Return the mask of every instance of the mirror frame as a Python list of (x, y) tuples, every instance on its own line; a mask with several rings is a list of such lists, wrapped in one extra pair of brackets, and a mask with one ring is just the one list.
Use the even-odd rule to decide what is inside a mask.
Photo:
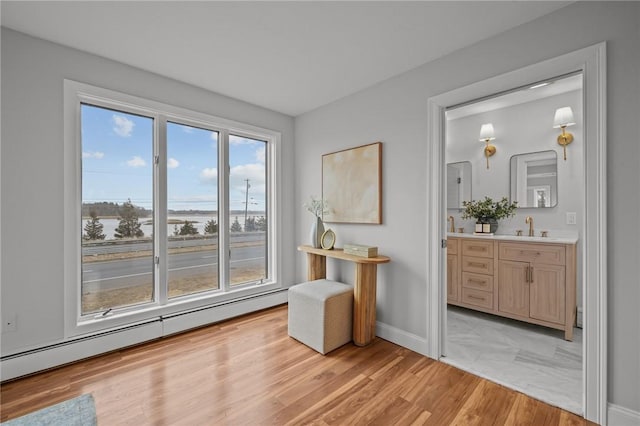
[[(473, 198), (473, 186), (472, 181), (473, 181), (472, 177), (473, 169), (471, 161), (467, 160), (464, 161), (460, 161), (448, 163), (446, 165), (446, 169), (451, 165), (467, 163), (469, 167), (469, 180), (468, 178), (469, 186), (469, 196), (467, 201), (471, 201)], [(462, 205), (454, 207), (449, 207), (447, 204), (447, 210), (456, 210), (460, 211), (465, 208)], [(447, 191), (445, 195), (448, 197), (448, 184), (447, 187)]]
[[(510, 186), (509, 193), (510, 202), (518, 201), (518, 209), (540, 209), (538, 208), (548, 209), (556, 207), (558, 204), (559, 183), (558, 178), (558, 155), (556, 150), (545, 150), (543, 151), (527, 152), (525, 153), (515, 154), (510, 157), (509, 166), (509, 170), (510, 174), (509, 179)], [(529, 206), (525, 206), (521, 205), (521, 201), (515, 197), (517, 189), (515, 183), (518, 178), (517, 173), (514, 177), (514, 161), (515, 157), (539, 154), (543, 154), (545, 153), (553, 153), (555, 156), (555, 190), (556, 194), (555, 197), (555, 203), (545, 207)], [(550, 204), (552, 198), (550, 196)]]
[(336, 237), (334, 232), (333, 232), (330, 228), (325, 231), (324, 232), (321, 237), (321, 248), (327, 250), (331, 250), (334, 248), (335, 242)]

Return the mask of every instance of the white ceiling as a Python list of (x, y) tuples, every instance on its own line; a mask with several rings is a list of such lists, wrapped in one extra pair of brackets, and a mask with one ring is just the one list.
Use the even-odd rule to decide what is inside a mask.
[[(447, 120), (452, 120), (461, 118), (472, 115), (479, 114), (541, 99), (565, 93), (582, 89), (583, 77), (581, 73), (570, 76), (554, 79), (528, 86), (498, 96), (480, 100), (445, 111)], [(535, 87), (541, 83), (546, 83), (545, 86)]]
[(108, 1), (4, 1), (0, 2), (2, 26), (95, 54), (293, 116), (304, 113), (457, 50), (566, 6), (571, 1), (442, 1), (338, 2), (320, 1), (274, 2)]

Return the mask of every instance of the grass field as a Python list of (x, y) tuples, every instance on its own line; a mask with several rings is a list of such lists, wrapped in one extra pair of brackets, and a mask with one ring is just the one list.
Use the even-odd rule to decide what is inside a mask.
[[(82, 294), (82, 311), (86, 314), (101, 312), (108, 309), (139, 304), (148, 303), (153, 300), (153, 285), (150, 279), (148, 282), (137, 283), (129, 287), (105, 290), (93, 293)], [(207, 271), (206, 273), (170, 280), (168, 288), (169, 298), (215, 290), (219, 288), (217, 271)], [(146, 250), (122, 253), (113, 253), (83, 256), (83, 263), (101, 262), (146, 257), (152, 257), (152, 250)], [(231, 286), (259, 280), (265, 277), (265, 268), (230, 268)], [(175, 248), (169, 249), (169, 255), (174, 254), (216, 250), (219, 248), (215, 245), (209, 245)], [(232, 248), (255, 246), (263, 244), (259, 242), (232, 243)]]

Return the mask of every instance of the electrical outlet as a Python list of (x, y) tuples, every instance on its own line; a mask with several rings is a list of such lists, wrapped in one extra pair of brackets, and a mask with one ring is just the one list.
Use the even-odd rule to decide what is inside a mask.
[(576, 225), (577, 221), (576, 216), (576, 212), (567, 212), (566, 215), (566, 224), (571, 225)]
[(2, 333), (7, 332), (17, 331), (17, 316), (14, 314), (11, 314), (7, 315), (3, 315), (2, 329)]

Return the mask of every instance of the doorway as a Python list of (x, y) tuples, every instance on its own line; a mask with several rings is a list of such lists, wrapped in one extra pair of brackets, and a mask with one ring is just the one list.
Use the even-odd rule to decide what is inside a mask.
[(427, 186), (428, 211), (433, 212), (428, 224), (428, 235), (427, 258), (429, 270), (428, 291), (428, 355), (437, 359), (446, 351), (446, 253), (443, 249), (446, 241), (446, 194), (444, 190), (445, 174), (445, 109), (503, 92), (557, 76), (581, 71), (584, 76), (584, 126), (585, 214), (581, 229), (583, 237), (584, 261), (581, 268), (584, 285), (583, 301), (584, 311), (583, 325), (585, 332), (584, 340), (583, 383), (584, 416), (589, 420), (601, 423), (606, 421), (606, 195), (605, 127), (606, 121), (605, 57), (606, 48), (602, 43), (430, 98), (428, 104), (430, 129), (428, 151), (430, 170)]
[[(464, 216), (464, 203), (489, 197), (496, 201), (506, 197), (518, 203), (515, 217), (502, 219), (495, 237), (489, 235), (481, 241), (491, 243), (497, 253), (496, 244), (530, 241), (527, 237), (513, 237), (524, 233), (525, 217), (535, 218), (536, 236), (542, 230), (556, 241), (561, 237), (577, 241), (576, 279), (570, 290), (564, 282), (556, 283), (563, 292), (557, 292), (555, 300), (544, 304), (543, 309), (548, 309), (561, 299), (568, 303), (567, 294), (572, 296), (570, 311), (582, 311), (582, 236), (578, 225), (584, 216), (584, 143), (572, 144), (568, 160), (563, 160), (563, 147), (556, 143), (557, 131), (552, 127), (555, 110), (569, 107), (576, 122), (569, 127), (576, 141), (584, 141), (582, 111), (582, 72), (538, 82), (492, 97), (445, 110), (446, 125), (445, 160), (447, 167), (446, 194), (448, 219), (457, 225), (454, 233), (449, 228), (447, 258), (447, 298), (445, 344), (441, 361), (489, 379), (576, 414), (582, 415), (582, 365), (583, 355), (581, 322), (572, 330), (573, 340), (565, 341), (562, 331), (505, 317), (501, 312), (513, 312), (501, 290), (511, 291), (517, 287), (508, 278), (500, 276), (496, 267), (489, 275), (477, 271), (472, 262), (476, 257), (462, 253), (457, 241), (465, 241), (466, 247), (472, 248), (475, 220)], [(494, 150), (490, 168), (485, 168), (485, 157), (482, 149), (478, 149), (480, 127), (490, 122), (495, 129)], [(547, 284), (537, 279), (522, 285), (522, 290), (542, 289)], [(461, 178), (457, 167), (464, 163), (469, 172), (466, 180)], [(552, 241), (552, 249), (564, 250), (564, 246)], [(576, 216), (579, 220), (566, 222), (566, 214)], [(524, 303), (529, 294), (519, 293)], [(497, 237), (510, 239), (493, 243)], [(467, 188), (463, 198), (461, 188)], [(449, 254), (456, 247), (457, 254)], [(528, 248), (540, 247), (529, 244)], [(522, 315), (529, 317), (528, 310)]]

